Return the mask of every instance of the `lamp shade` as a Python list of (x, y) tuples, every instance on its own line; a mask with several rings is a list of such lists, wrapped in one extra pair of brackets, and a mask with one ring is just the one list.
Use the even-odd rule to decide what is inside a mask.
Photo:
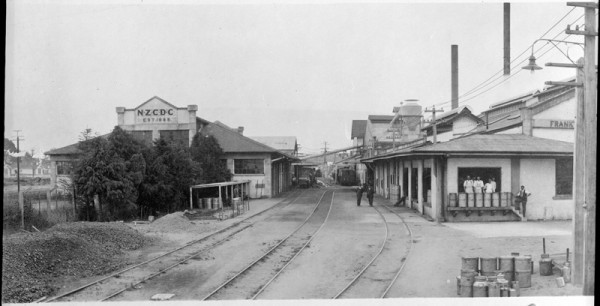
[(522, 67), (522, 69), (529, 70), (533, 72), (535, 70), (540, 70), (543, 68), (539, 66), (535, 63), (536, 59), (532, 54), (529, 59), (529, 64), (525, 66)]

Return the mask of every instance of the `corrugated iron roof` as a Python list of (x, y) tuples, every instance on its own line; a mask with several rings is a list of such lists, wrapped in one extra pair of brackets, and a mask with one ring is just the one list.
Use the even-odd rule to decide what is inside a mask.
[(213, 135), (225, 153), (276, 153), (284, 156), (288, 158), (296, 160), (297, 158), (271, 147), (245, 136), (229, 128), (225, 127), (225, 125), (221, 123), (219, 124), (211, 123), (199, 132), (203, 135)]
[(519, 134), (478, 134), (467, 137), (460, 138), (445, 142), (434, 144), (413, 149), (412, 151), (416, 153), (420, 152), (465, 153), (573, 153), (574, 145), (573, 143), (566, 142), (542, 138)]
[(364, 138), (366, 132), (367, 120), (353, 120), (352, 122), (351, 137), (352, 139), (356, 137), (357, 138)]
[(408, 148), (393, 152), (368, 158), (362, 159), (361, 162), (366, 162), (400, 156), (459, 154), (478, 156), (485, 155), (513, 155), (542, 156), (573, 155), (574, 144), (572, 143), (518, 134), (476, 134), (474, 135), (458, 138), (445, 142)]
[(535, 95), (541, 91), (537, 90), (534, 90), (529, 92), (521, 94), (517, 96), (512, 97), (508, 99), (503, 100), (499, 102), (494, 103), (490, 105), (488, 110), (484, 110), (483, 113), (491, 111), (500, 107), (502, 107), (516, 103), (519, 103), (531, 98)]

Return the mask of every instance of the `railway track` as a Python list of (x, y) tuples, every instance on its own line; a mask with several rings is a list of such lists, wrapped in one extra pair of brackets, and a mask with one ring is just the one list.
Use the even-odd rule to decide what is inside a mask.
[(38, 301), (44, 303), (58, 301), (62, 302), (67, 301), (105, 301), (117, 296), (127, 290), (135, 289), (137, 285), (157, 276), (165, 273), (169, 270), (174, 268), (226, 241), (233, 236), (251, 227), (262, 218), (266, 218), (265, 214), (292, 204), (305, 195), (305, 191), (294, 191), (289, 197), (270, 207), (256, 214), (222, 229), (214, 232), (199, 239), (190, 242), (182, 246), (171, 250), (163, 254), (135, 265), (131, 266), (89, 283), (59, 295), (44, 300)]
[[(402, 217), (387, 205), (382, 205), (386, 208), (387, 214), (383, 213), (378, 209), (379, 205), (375, 205), (374, 208), (385, 223), (385, 237), (378, 252), (372, 258), (364, 267), (333, 299), (344, 298), (385, 298), (401, 273), (412, 248), (413, 241), (411, 229)], [(405, 227), (409, 243), (407, 245), (403, 244), (402, 239), (394, 239), (401, 235), (402, 227)], [(391, 267), (389, 263), (401, 261), (400, 268)], [(400, 258), (398, 255), (402, 249), (407, 249), (404, 257)], [(393, 218), (398, 218), (402, 223), (393, 223), (389, 221)], [(387, 284), (385, 287), (381, 286)]]
[[(262, 255), (225, 282), (220, 285), (205, 297), (201, 300), (246, 299), (256, 299), (265, 288), (304, 250), (323, 227), (329, 217), (335, 193), (333, 190), (327, 190), (322, 195), (312, 213), (290, 234), (281, 240)], [(324, 205), (321, 203), (329, 203)]]

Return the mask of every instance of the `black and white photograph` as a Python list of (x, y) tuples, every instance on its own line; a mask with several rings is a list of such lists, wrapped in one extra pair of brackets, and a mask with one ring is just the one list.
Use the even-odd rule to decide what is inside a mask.
[(110, 302), (128, 306), (150, 303), (204, 305), (593, 305), (595, 296), (598, 16), (598, 2), (538, 1), (295, 0), (281, 1), (245, 0), (6, 0), (5, 51), (2, 304), (13, 304)]

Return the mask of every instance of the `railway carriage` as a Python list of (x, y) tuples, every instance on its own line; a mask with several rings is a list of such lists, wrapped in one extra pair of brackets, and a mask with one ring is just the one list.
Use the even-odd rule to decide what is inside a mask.
[(356, 172), (355, 170), (347, 168), (342, 168), (344, 169), (338, 169), (337, 172), (337, 183), (343, 186), (352, 186), (357, 185)]

